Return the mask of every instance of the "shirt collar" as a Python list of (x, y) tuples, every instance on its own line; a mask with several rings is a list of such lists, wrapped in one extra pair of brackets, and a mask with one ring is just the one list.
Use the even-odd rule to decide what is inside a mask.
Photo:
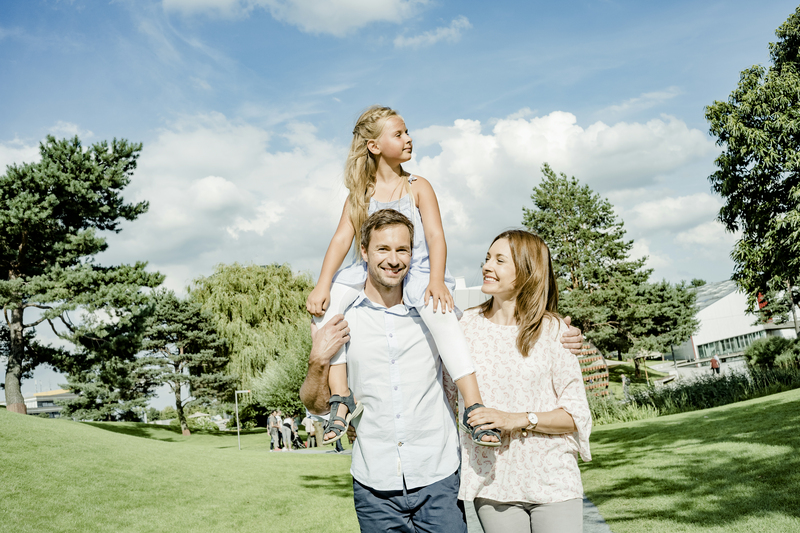
[(389, 308), (371, 301), (362, 288), (352, 305), (353, 308), (363, 306), (400, 316), (408, 315), (415, 311), (415, 309), (402, 303)]

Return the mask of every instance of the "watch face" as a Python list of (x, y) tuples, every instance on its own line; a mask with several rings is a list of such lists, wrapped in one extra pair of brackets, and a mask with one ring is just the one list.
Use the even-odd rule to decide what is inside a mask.
[(531, 426), (535, 426), (538, 422), (538, 418), (536, 414), (534, 413), (528, 413), (527, 417)]

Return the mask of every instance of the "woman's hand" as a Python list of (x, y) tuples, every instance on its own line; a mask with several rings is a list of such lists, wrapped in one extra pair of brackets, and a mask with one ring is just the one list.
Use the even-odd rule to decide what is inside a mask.
[(318, 284), (309, 295), (307, 301), (307, 311), (311, 314), (318, 317), (323, 316), (330, 302), (330, 290), (322, 285)]
[(482, 426), (482, 429), (499, 429), (503, 432), (510, 432), (516, 429), (527, 427), (528, 423), (526, 413), (511, 413), (490, 408), (482, 407), (471, 411), (467, 421), (472, 427)]
[(436, 312), (440, 307), (442, 313), (454, 310), (454, 302), (452, 296), (446, 286), (443, 282), (431, 282), (428, 286), (425, 292), (424, 299), (425, 305), (433, 305), (433, 311)]

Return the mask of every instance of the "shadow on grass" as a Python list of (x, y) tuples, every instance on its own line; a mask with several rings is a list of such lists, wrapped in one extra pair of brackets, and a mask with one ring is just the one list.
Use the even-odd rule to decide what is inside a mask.
[(352, 499), (353, 495), (352, 484), (352, 476), (349, 474), (338, 474), (336, 475), (321, 476), (315, 475), (303, 475), (299, 476), (300, 480), (302, 486), (309, 489), (317, 489), (326, 494), (330, 494), (339, 497)]
[[(626, 499), (641, 503), (616, 515), (613, 521), (664, 520), (703, 527), (722, 526), (744, 519), (772, 514), (800, 518), (800, 443), (797, 429), (800, 424), (800, 401), (770, 400), (730, 409), (704, 410), (636, 425), (599, 431), (592, 438), (593, 444), (606, 447), (586, 470), (620, 470), (614, 482), (589, 493), (593, 502), (599, 506), (608, 501)], [(640, 505), (648, 499), (668, 498), (669, 505)], [(655, 469), (649, 467), (653, 462), (653, 456), (667, 464)]]
[[(170, 442), (178, 442), (182, 434), (179, 426), (149, 424), (125, 422), (82, 422), (83, 424), (107, 431), (131, 436), (156, 440)], [(199, 435), (217, 437), (226, 437), (235, 436), (237, 432), (223, 431), (213, 431), (194, 429), (190, 431), (194, 435)], [(254, 435), (268, 433), (266, 429), (261, 429), (247, 430), (241, 431), (241, 435)]]

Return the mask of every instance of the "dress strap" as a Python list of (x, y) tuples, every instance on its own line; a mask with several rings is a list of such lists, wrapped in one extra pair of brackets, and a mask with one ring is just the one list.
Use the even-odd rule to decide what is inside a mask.
[(418, 179), (416, 176), (409, 174), (408, 179), (408, 183), (410, 184), (417, 180)]

